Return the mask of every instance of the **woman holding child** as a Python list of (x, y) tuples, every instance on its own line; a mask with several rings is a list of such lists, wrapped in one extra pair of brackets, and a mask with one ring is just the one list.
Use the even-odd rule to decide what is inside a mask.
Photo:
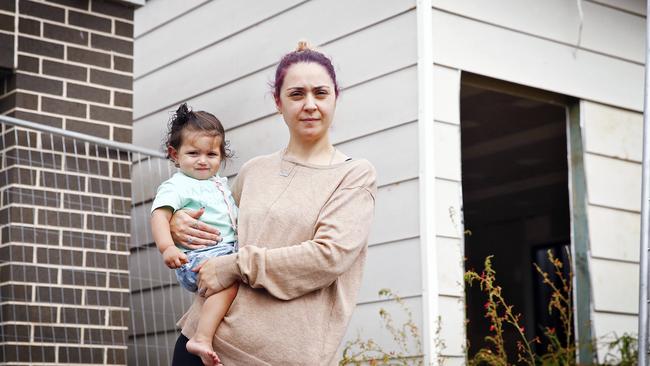
[[(197, 280), (198, 293), (192, 306), (179, 322), (182, 329), (175, 351), (173, 365), (199, 365), (207, 363), (186, 350), (187, 338), (193, 338), (202, 321), (202, 304), (212, 295), (238, 286), (237, 294), (213, 337), (212, 347), (223, 365), (336, 365), (335, 355), (355, 305), (367, 250), (367, 240), (374, 209), (376, 191), (375, 170), (367, 160), (349, 158), (330, 143), (328, 130), (332, 124), (339, 90), (333, 65), (327, 57), (301, 43), (297, 50), (284, 56), (277, 67), (274, 86), (274, 95), (277, 108), (289, 129), (290, 137), (286, 148), (281, 151), (252, 159), (243, 165), (232, 188), (232, 194), (239, 207), (238, 230), (238, 252), (211, 258), (199, 265)], [(183, 246), (210, 245), (217, 237), (217, 231), (196, 221), (203, 211), (190, 212), (178, 210), (170, 221), (173, 241)]]

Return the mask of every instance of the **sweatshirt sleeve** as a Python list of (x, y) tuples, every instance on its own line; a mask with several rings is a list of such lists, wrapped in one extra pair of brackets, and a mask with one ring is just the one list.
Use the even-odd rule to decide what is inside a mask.
[(292, 246), (269, 249), (251, 245), (243, 246), (237, 254), (217, 258), (217, 280), (225, 289), (239, 280), (254, 288), (264, 288), (277, 298), (289, 300), (328, 286), (349, 269), (367, 243), (370, 228), (374, 213), (376, 186), (376, 173), (371, 165), (367, 164), (366, 169), (345, 185), (337, 189), (322, 209), (316, 225), (314, 238)]

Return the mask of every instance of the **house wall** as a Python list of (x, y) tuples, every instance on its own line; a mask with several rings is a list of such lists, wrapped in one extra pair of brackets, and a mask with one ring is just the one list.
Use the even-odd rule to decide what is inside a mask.
[[(195, 1), (174, 5), (174, 11), (165, 10), (160, 0), (153, 0), (136, 12), (134, 142), (138, 145), (159, 149), (167, 119), (180, 102), (186, 101), (195, 108), (214, 112), (225, 125), (235, 156), (225, 170), (224, 175), (233, 176), (245, 161), (255, 156), (279, 150), (286, 145), (288, 134), (283, 122), (276, 112), (268, 82), (272, 80), (275, 64), (283, 54), (295, 48), (298, 40), (305, 39), (332, 57), (343, 89), (337, 107), (337, 117), (330, 133), (336, 147), (350, 156), (368, 158), (377, 167), (379, 188), (375, 218), (370, 238), (368, 259), (356, 309), (345, 339), (372, 338), (389, 351), (398, 348), (391, 335), (382, 327), (379, 312), (382, 307), (388, 309), (399, 325), (405, 320), (405, 313), (393, 302), (379, 296), (378, 291), (385, 287), (400, 295), (413, 312), (415, 324), (422, 326), (421, 278), (419, 248), (417, 107), (417, 44), (415, 2), (411, 0), (389, 1), (379, 6), (369, 0), (351, 2), (318, 0), (312, 1), (287, 0), (268, 2), (211, 2)], [(189, 303), (170, 305), (170, 298), (178, 299), (182, 293), (163, 265), (155, 248), (149, 246), (151, 239), (146, 225), (133, 225), (133, 237), (138, 238), (131, 259), (152, 268), (153, 283), (142, 283), (142, 291), (132, 294), (132, 302), (142, 304), (141, 312), (154, 314), (138, 328), (136, 341), (143, 346), (151, 343), (150, 351), (161, 352), (178, 335), (174, 323)], [(164, 161), (161, 175), (153, 177), (146, 166), (134, 169), (134, 183), (148, 187), (135, 196), (136, 210), (145, 213), (156, 186), (167, 174)], [(440, 196), (458, 197), (456, 184), (441, 180)], [(456, 124), (440, 124), (441, 136), (457, 137), (457, 117)], [(441, 238), (438, 245), (447, 245), (459, 236), (454, 234), (449, 238)], [(418, 355), (414, 344), (411, 340), (409, 354)], [(447, 175), (459, 179), (459, 171), (450, 171)], [(449, 214), (445, 209), (439, 216), (448, 218)], [(459, 264), (460, 254), (453, 259)], [(447, 292), (459, 294), (455, 288)], [(161, 304), (168, 304), (164, 313)], [(459, 273), (459, 266), (451, 270)]]
[[(130, 203), (129, 154), (110, 148), (24, 128), (0, 124), (0, 364), (126, 364), (126, 344), (128, 325), (128, 242)], [(0, 30), (14, 32), (11, 65), (5, 63), (5, 31), (0, 36), (0, 66), (9, 67), (0, 79), (0, 113), (39, 124), (120, 142), (131, 142), (133, 10), (130, 4), (97, 0), (39, 1), (0, 1)]]
[[(487, 3), (468, 0), (434, 0), (432, 9), (434, 62), (439, 67), (458, 72), (466, 71), (579, 98), (584, 136), (590, 246), (589, 266), (591, 271), (593, 336), (599, 339), (607, 334), (628, 332), (635, 333), (638, 296), (638, 258), (642, 120), (645, 28), (645, 4), (641, 1), (572, 1), (498, 0)], [(449, 104), (457, 99), (457, 90), (451, 86), (445, 95), (437, 94), (435, 98), (445, 98)], [(441, 309), (441, 313), (446, 317), (451, 314)]]
[(637, 313), (638, 315), (639, 261), (641, 177), (643, 114), (610, 106), (584, 101), (581, 105), (581, 116), (584, 127), (585, 155), (584, 155), (588, 202), (587, 211), (590, 242), (590, 266), (593, 303), (592, 318), (596, 338), (606, 340), (625, 333), (634, 334), (638, 332)]

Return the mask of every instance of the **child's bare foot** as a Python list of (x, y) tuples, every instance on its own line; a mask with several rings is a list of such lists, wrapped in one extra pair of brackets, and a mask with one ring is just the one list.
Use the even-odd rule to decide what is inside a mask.
[(186, 347), (187, 351), (200, 357), (202, 361), (205, 366), (216, 366), (221, 365), (221, 362), (215, 351), (213, 350), (212, 345), (209, 341), (203, 341), (192, 338), (187, 342)]

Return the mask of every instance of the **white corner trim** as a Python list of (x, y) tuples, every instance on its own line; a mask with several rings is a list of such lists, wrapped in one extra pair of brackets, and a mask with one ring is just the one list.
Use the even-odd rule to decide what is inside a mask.
[(439, 325), (439, 296), (437, 265), (436, 227), (435, 202), (435, 167), (433, 93), (433, 34), (432, 19), (433, 13), (431, 0), (416, 0), (416, 7), (417, 14), (418, 92), (419, 190), (420, 203), (419, 214), (421, 257), (423, 318), (422, 341), (425, 365), (437, 365), (440, 351), (438, 347), (439, 342), (435, 339)]

